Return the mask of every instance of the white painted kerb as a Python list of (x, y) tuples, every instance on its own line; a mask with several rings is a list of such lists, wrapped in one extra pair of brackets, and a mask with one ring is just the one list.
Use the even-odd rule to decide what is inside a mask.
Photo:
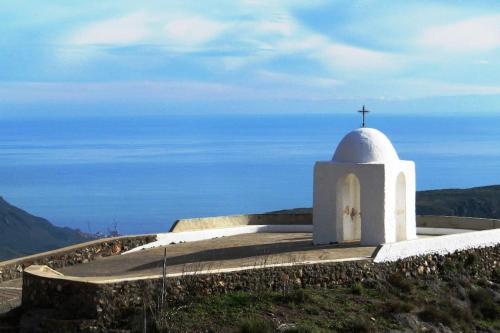
[(490, 230), (476, 231), (450, 235), (412, 240), (383, 244), (375, 255), (374, 262), (383, 262), (396, 261), (404, 258), (429, 254), (449, 254), (459, 250), (464, 250), (472, 248), (478, 248), (492, 246), (500, 244), (500, 229), (492, 229)]
[(124, 254), (131, 253), (146, 249), (168, 245), (174, 243), (200, 241), (221, 237), (252, 233), (265, 233), (263, 232), (278, 233), (305, 232), (312, 232), (312, 225), (251, 225), (247, 226), (213, 229), (208, 229), (195, 231), (181, 232), (173, 232), (157, 234), (157, 241), (140, 246), (123, 253)]
[(417, 234), (420, 235), (446, 235), (464, 233), (471, 232), (475, 230), (468, 229), (464, 229), (444, 228), (424, 227), (417, 227)]

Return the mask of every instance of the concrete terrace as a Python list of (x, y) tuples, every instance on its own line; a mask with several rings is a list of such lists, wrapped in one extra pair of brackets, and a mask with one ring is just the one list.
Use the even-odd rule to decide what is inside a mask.
[(20, 279), (13, 280), (7, 281), (0, 283), (0, 314), (8, 311), (14, 308), (19, 306), (21, 304), (22, 286), (22, 280)]
[(208, 270), (224, 269), (275, 264), (283, 264), (296, 262), (334, 260), (347, 260), (353, 258), (364, 258), (369, 259), (375, 250), (375, 246), (361, 246), (358, 242), (320, 246), (312, 246), (312, 233), (260, 233), (256, 234), (246, 234), (186, 243), (174, 244), (123, 255), (101, 258), (89, 263), (67, 267), (57, 270), (66, 276), (85, 277), (108, 277), (120, 278), (154, 276), (162, 274), (164, 248), (167, 254), (167, 274)]

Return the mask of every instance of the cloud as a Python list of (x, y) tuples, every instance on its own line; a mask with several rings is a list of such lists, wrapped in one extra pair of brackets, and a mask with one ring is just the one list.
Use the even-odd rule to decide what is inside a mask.
[(367, 49), (336, 43), (329, 43), (319, 52), (314, 55), (326, 64), (337, 69), (341, 68), (342, 69), (351, 71), (362, 70), (378, 70), (376, 71), (399, 68), (402, 64), (401, 59), (397, 56), (389, 53), (374, 51)]
[(310, 86), (314, 88), (321, 88), (330, 89), (338, 86), (343, 84), (342, 81), (326, 77), (317, 76), (313, 76), (297, 75), (285, 73), (270, 71), (263, 70), (258, 72), (258, 77), (264, 81), (271, 84), (283, 84), (291, 86), (293, 85), (306, 86)]
[(290, 39), (285, 39), (276, 45), (276, 50), (285, 54), (294, 54), (299, 53), (303, 54), (307, 57), (320, 61), (325, 67), (337, 71), (349, 71), (353, 73), (373, 70), (377, 71), (400, 68), (403, 64), (401, 57), (392, 53), (375, 51), (342, 43), (332, 41), (325, 37), (319, 34), (303, 32)]
[(149, 20), (150, 20), (149, 16), (142, 12), (140, 12), (121, 17), (107, 20), (90, 24), (74, 32), (69, 38), (69, 44), (82, 45), (105, 45), (116, 44), (121, 45), (135, 43), (142, 41), (150, 35)]
[(219, 36), (229, 25), (218, 21), (217, 21), (195, 16), (190, 16), (186, 17), (174, 19), (166, 24), (163, 29), (169, 42), (175, 45), (188, 46), (197, 46), (202, 45)]
[(500, 15), (486, 16), (464, 20), (449, 24), (436, 26), (426, 29), (419, 37), (418, 42), (421, 46), (430, 49), (448, 52), (479, 52), (490, 51), (500, 47)]

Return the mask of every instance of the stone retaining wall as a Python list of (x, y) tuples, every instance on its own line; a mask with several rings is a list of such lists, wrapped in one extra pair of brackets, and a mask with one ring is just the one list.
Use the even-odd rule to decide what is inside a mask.
[(125, 236), (110, 238), (99, 239), (94, 241), (82, 243), (67, 247), (30, 256), (13, 259), (8, 261), (0, 262), (0, 282), (20, 278), (22, 274), (23, 269), (31, 265), (45, 265), (51, 268), (55, 269), (88, 262), (100, 257), (104, 257), (118, 254), (136, 247), (152, 242), (156, 240), (156, 235), (139, 235), (137, 236)]
[(376, 280), (385, 280), (390, 275), (400, 272), (404, 276), (443, 276), (464, 269), (472, 276), (489, 278), (500, 265), (500, 246), (466, 250), (447, 255), (430, 255), (410, 258), (390, 263), (375, 263), (370, 260), (343, 262), (310, 264), (282, 267), (271, 267), (222, 273), (184, 275), (175, 277), (143, 279), (110, 283), (90, 283), (86, 281), (67, 280), (63, 277), (51, 278), (41, 275), (28, 273), (24, 274), (23, 306), (27, 308), (39, 308), (52, 309), (62, 319), (78, 319), (85, 318), (102, 327), (110, 327), (135, 309), (142, 309), (151, 300), (156, 300), (161, 293), (163, 281), (165, 283), (167, 298), (170, 305), (181, 304), (192, 296), (201, 296), (218, 294), (241, 290), (249, 291), (280, 290), (285, 284), (297, 287), (329, 288), (341, 284), (349, 284), (357, 281)]

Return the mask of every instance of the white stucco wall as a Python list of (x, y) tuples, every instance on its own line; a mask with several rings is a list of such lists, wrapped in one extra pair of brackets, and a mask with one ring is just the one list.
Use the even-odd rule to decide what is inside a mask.
[(492, 230), (476, 231), (442, 236), (416, 239), (412, 240), (384, 244), (380, 246), (374, 258), (374, 262), (384, 262), (395, 261), (409, 257), (436, 253), (439, 254), (447, 254), (452, 253), (458, 250), (463, 250), (471, 248), (477, 248), (497, 245), (500, 244), (500, 229), (494, 229)]
[[(380, 243), (385, 243), (394, 242), (398, 240), (396, 236), (398, 207), (396, 205), (399, 196), (403, 195), (405, 203), (404, 211), (405, 219), (405, 233), (404, 240), (416, 239), (416, 213), (415, 198), (416, 194), (415, 171), (415, 164), (411, 161), (399, 161), (396, 163), (386, 165), (385, 190), (386, 195), (385, 208), (385, 241)], [(397, 188), (399, 174), (403, 174), (405, 183), (404, 193), (398, 193)]]
[(361, 240), (363, 244), (379, 244), (384, 241), (383, 236), (384, 200), (384, 196), (383, 192), (384, 186), (385, 169), (383, 164), (359, 164), (328, 162), (317, 162), (315, 166), (313, 200), (313, 240), (315, 244), (325, 244), (337, 242), (342, 239), (341, 234), (342, 230), (341, 226), (342, 218), (339, 214), (343, 211), (343, 207), (338, 206), (342, 201), (337, 197), (339, 185), (348, 174), (354, 174), (358, 179), (360, 184), (361, 222)]
[(343, 207), (339, 207), (343, 202), (339, 184), (350, 174), (354, 174), (358, 179), (360, 184), (361, 208), (361, 244), (366, 245), (376, 245), (396, 241), (396, 192), (397, 178), (401, 172), (405, 176), (405, 212), (406, 234), (405, 239), (416, 239), (415, 194), (415, 166), (413, 162), (396, 160), (391, 163), (341, 163), (330, 161), (316, 163), (314, 173), (313, 210), (313, 239), (315, 244), (326, 244), (342, 241), (342, 217)]

